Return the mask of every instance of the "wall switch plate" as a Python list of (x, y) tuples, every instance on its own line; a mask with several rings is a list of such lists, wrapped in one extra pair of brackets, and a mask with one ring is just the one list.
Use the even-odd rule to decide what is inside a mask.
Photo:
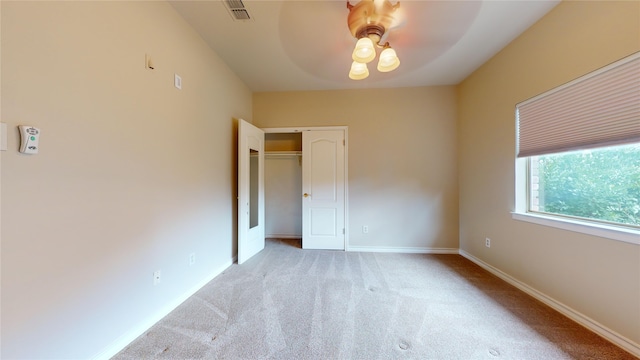
[(174, 86), (178, 89), (182, 89), (182, 81), (181, 77), (177, 74), (174, 74)]
[(154, 285), (158, 285), (161, 281), (161, 271), (159, 270), (155, 271), (154, 270), (153, 277), (153, 283)]
[(0, 123), (0, 151), (6, 151), (7, 149), (7, 124), (5, 123)]
[(195, 257), (195, 253), (191, 253), (189, 256), (189, 264), (190, 266), (194, 265), (196, 260)]

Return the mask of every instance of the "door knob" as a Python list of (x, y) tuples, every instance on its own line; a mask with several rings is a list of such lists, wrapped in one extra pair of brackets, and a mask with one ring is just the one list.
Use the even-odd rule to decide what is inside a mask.
[(305, 198), (309, 197), (309, 194), (308, 193), (304, 193), (303, 195)]

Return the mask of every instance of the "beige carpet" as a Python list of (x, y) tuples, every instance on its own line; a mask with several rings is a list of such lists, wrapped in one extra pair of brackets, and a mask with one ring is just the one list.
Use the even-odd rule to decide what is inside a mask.
[(270, 240), (264, 251), (242, 265), (233, 265), (117, 355), (113, 359), (411, 359), (617, 359), (636, 359), (629, 354), (458, 255), (387, 254), (300, 250), (299, 242)]

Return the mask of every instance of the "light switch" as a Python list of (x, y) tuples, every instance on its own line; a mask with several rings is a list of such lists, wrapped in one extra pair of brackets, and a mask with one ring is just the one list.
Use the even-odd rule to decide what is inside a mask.
[(182, 82), (181, 77), (177, 74), (173, 74), (175, 75), (174, 80), (174, 85), (177, 89), (181, 89), (182, 87)]

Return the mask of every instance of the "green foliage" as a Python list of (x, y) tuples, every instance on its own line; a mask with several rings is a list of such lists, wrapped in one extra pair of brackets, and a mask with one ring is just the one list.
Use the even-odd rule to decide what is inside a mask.
[(537, 157), (540, 173), (540, 210), (546, 212), (588, 218), (633, 225), (640, 225), (640, 143), (631, 145), (543, 156)]

